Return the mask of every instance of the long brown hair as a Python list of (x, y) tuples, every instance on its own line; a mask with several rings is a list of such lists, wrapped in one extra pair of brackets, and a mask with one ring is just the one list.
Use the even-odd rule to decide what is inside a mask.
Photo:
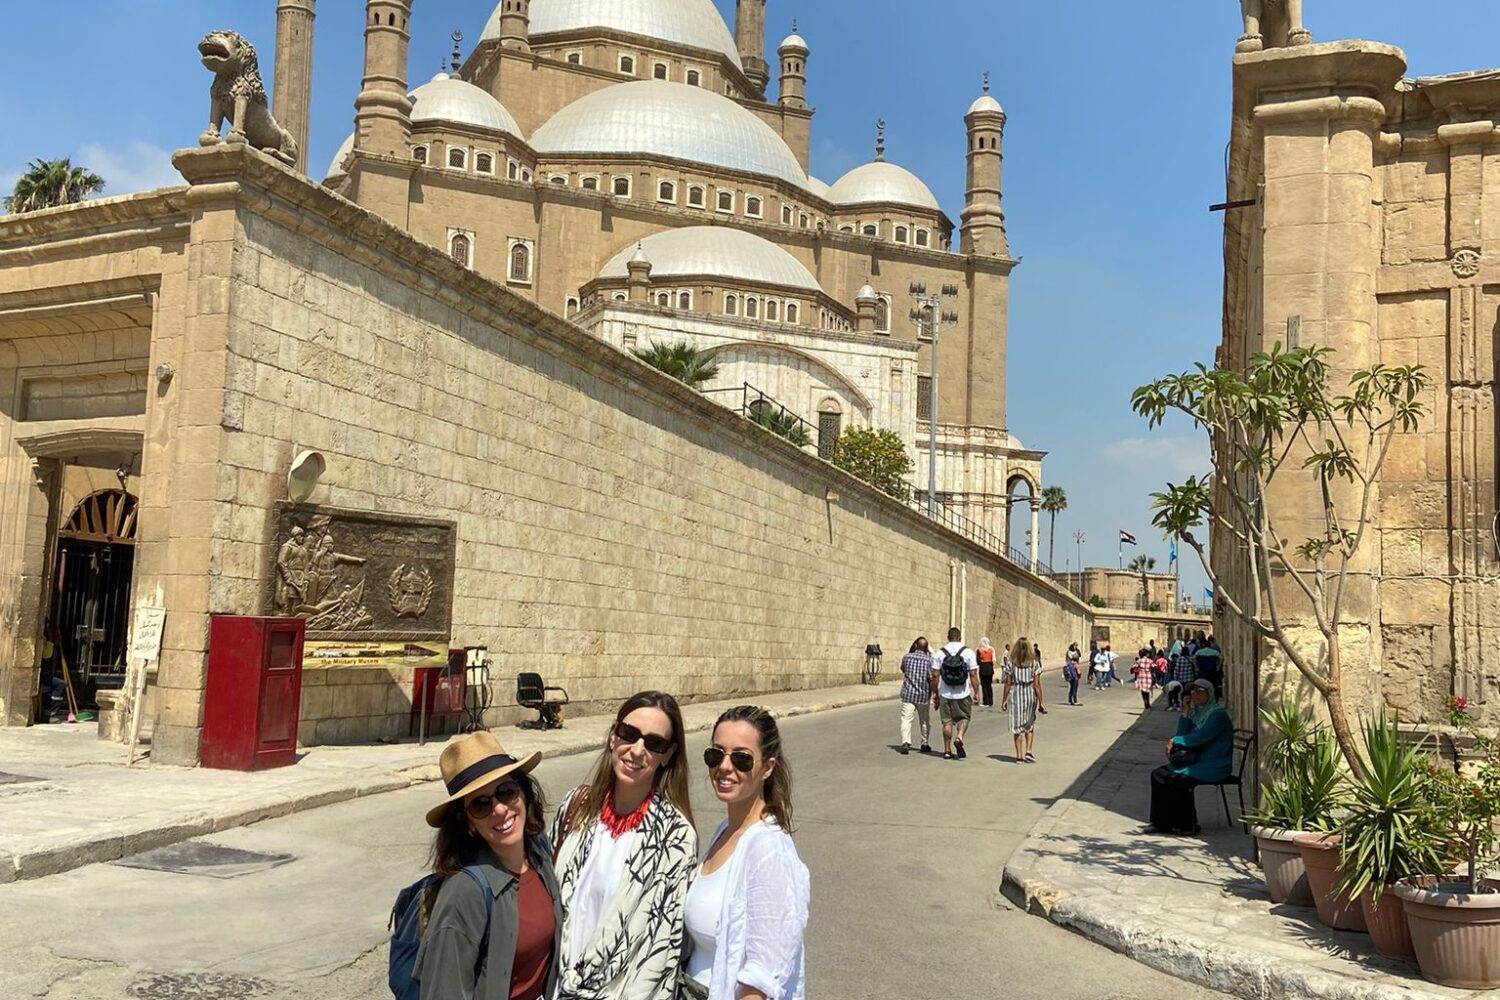
[[(430, 857), (431, 871), (446, 878), (453, 876), (476, 860), (479, 853), (486, 845), (482, 838), (472, 833), (461, 801), (452, 803), (435, 835)], [(541, 786), (528, 774), (517, 771), (506, 776), (506, 781), (514, 780), (522, 789), (526, 814), (524, 831), (528, 839), (541, 834), (545, 827), (546, 802)]]
[(748, 705), (732, 708), (723, 713), (715, 723), (714, 732), (725, 722), (746, 722), (753, 726), (759, 734), (762, 760), (775, 760), (776, 765), (766, 780), (763, 791), (766, 814), (771, 816), (782, 830), (788, 833), (794, 832), (792, 801), (792, 773), (783, 749), (781, 735), (775, 719), (769, 711), (761, 707)]
[(685, 733), (681, 709), (672, 695), (657, 690), (636, 693), (621, 705), (605, 738), (602, 751), (583, 790), (574, 796), (567, 819), (567, 830), (579, 829), (579, 819), (595, 817), (601, 812), (606, 798), (612, 792), (614, 777), (611, 741), (616, 726), (635, 710), (648, 707), (660, 710), (670, 719), (674, 746), (670, 760), (658, 769), (653, 779), (654, 790), (660, 794), (685, 817), (691, 826), (694, 822), (689, 797), (689, 779), (684, 742)]

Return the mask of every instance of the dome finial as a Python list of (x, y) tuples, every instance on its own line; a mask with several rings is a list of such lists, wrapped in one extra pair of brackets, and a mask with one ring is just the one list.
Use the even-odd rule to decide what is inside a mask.
[(451, 35), (453, 46), (451, 61), (451, 74), (456, 78), (459, 74), (460, 68), (462, 63), (460, 46), (463, 39), (463, 33), (458, 30), (454, 30)]
[(792, 22), (792, 34), (794, 35), (798, 34), (798, 21), (795, 17)]
[(881, 118), (877, 120), (876, 162), (883, 162), (885, 158), (885, 132), (886, 124), (885, 119)]
[(983, 78), (983, 93), (987, 95), (990, 93), (990, 71), (985, 71)]

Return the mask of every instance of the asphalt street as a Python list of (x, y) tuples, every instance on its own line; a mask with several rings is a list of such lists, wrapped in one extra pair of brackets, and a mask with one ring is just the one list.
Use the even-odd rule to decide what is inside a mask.
[[(1198, 1000), (1219, 995), (1165, 976), (1010, 907), (997, 893), (1004, 862), (1039, 816), (1132, 722), (1141, 709), (1135, 691), (1085, 692), (1083, 707), (1067, 708), (1054, 672), (1045, 688), (1051, 712), (1039, 721), (1035, 764), (1015, 764), (1003, 713), (978, 709), (965, 762), (896, 753), (898, 709), (893, 702), (792, 719), (784, 727), (795, 787), (797, 843), (814, 881), (808, 941), (808, 995), (819, 1000), (910, 1000), (1018, 997)], [(236, 1000), (253, 997), (331, 1000), (385, 996), (386, 918), (397, 890), (420, 875), (430, 836), (420, 817), (440, 788), (428, 785), (336, 805), (215, 835), (200, 842), (291, 858), (271, 868), (251, 858), (209, 874), (145, 870), (116, 864), (94, 865), (49, 878), (0, 886), (0, 996), (90, 1000)], [(698, 828), (706, 838), (724, 814), (702, 778), (703, 735), (690, 741)], [(539, 773), (553, 800), (579, 781), (592, 758), (572, 757), (544, 763)]]

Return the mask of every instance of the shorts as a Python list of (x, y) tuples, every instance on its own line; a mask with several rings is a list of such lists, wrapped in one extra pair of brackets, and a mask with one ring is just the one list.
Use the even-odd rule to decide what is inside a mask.
[(939, 716), (942, 723), (955, 723), (959, 721), (970, 721), (972, 717), (972, 696), (966, 696), (960, 699), (941, 698)]

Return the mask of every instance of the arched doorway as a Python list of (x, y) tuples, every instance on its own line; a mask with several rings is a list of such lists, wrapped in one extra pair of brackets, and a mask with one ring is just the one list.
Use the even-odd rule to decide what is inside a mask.
[(79, 706), (93, 707), (97, 691), (123, 687), (127, 660), (129, 605), (138, 517), (137, 499), (122, 489), (99, 490), (82, 499), (57, 533), (57, 549), (48, 638), (54, 645), (55, 669), (68, 669)]
[(1030, 565), (1037, 540), (1032, 538), (1031, 533), (1035, 528), (1033, 509), (1039, 501), (1039, 496), (1032, 482), (1025, 475), (1014, 475), (1008, 480), (1006, 503), (1007, 511), (1006, 526), (1007, 544), (1013, 557)]

